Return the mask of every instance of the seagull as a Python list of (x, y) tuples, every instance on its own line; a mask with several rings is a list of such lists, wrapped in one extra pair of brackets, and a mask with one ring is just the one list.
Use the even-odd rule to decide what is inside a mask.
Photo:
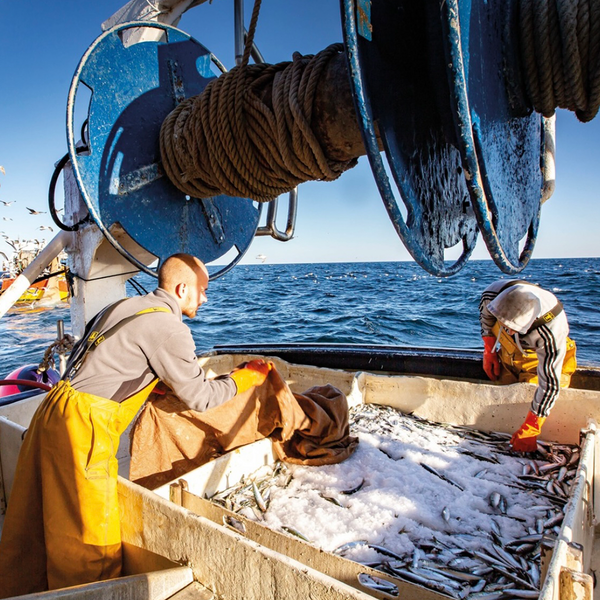
[(5, 170), (3, 166), (0, 166), (0, 173), (1, 171), (4, 175), (5, 174)]
[(10, 206), (11, 204), (15, 202), (16, 201), (7, 201), (1, 200), (3, 201), (0, 201), (1, 202), (6, 206)]
[(46, 211), (39, 211), (32, 209), (28, 207), (26, 207), (29, 212), (30, 210), (30, 213), (31, 215), (46, 214)]
[(9, 217), (4, 216), (6, 217), (3, 217), (3, 220), (8, 221), (12, 221), (13, 219)]
[(43, 225), (38, 228), (40, 230), (48, 230), (52, 232), (54, 231), (52, 227), (48, 226), (43, 226)]

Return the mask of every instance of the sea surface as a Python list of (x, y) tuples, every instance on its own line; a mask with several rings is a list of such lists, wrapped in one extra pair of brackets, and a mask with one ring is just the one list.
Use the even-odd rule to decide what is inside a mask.
[[(200, 308), (195, 319), (186, 321), (192, 330), (199, 355), (216, 345), (246, 343), (286, 343), (301, 342), (400, 345), (442, 348), (482, 348), (478, 318), (479, 297), (484, 288), (494, 280), (514, 278), (501, 273), (492, 261), (470, 261), (458, 275), (446, 278), (431, 276), (413, 262), (273, 264), (239, 265), (222, 277), (209, 284), (207, 304)], [(570, 325), (572, 338), (576, 340), (579, 365), (600, 365), (600, 258), (532, 260), (519, 278), (536, 283), (553, 292), (563, 302)], [(70, 332), (70, 316), (68, 303), (49, 307), (39, 305), (13, 309), (0, 320), (0, 378), (22, 365), (40, 362), (47, 347), (56, 339), (57, 321), (62, 318), (66, 332)], [(134, 281), (148, 291), (154, 290), (156, 280), (145, 274), (136, 277)], [(137, 293), (133, 285), (127, 284), (129, 296)]]

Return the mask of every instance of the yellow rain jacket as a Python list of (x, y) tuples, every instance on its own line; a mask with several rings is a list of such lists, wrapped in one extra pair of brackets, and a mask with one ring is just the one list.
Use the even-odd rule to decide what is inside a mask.
[[(27, 431), (18, 461), (17, 469), (0, 542), (0, 597), (4, 598), (117, 577), (121, 572), (121, 542), (117, 487), (117, 465), (116, 453), (121, 435), (143, 404), (157, 381), (121, 403), (75, 391), (67, 381), (60, 381), (48, 394), (36, 412)], [(23, 560), (22, 548), (27, 548), (27, 560)]]

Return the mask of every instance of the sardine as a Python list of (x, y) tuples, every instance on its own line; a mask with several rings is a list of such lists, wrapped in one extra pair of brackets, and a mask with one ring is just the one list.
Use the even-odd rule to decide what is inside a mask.
[(543, 528), (546, 529), (554, 527), (554, 526), (559, 524), (563, 521), (564, 517), (564, 513), (559, 513), (549, 518), (549, 519), (543, 522)]
[(383, 555), (393, 558), (397, 560), (402, 561), (403, 557), (388, 549), (379, 545), (368, 543), (368, 547)]
[(360, 573), (358, 577), (358, 581), (367, 588), (386, 593), (394, 596), (398, 596), (398, 589), (396, 585), (383, 579), (371, 576), (365, 573)]
[(471, 591), (470, 589), (471, 594), (477, 594), (477, 593), (482, 591), (487, 583), (488, 582), (484, 579), (480, 579), (479, 582), (471, 586)]
[(502, 532), (500, 527), (497, 521), (493, 518), (490, 519), (490, 524), (493, 535), (494, 534), (499, 537), (502, 537)]
[(339, 507), (343, 507), (343, 505), (334, 497), (329, 496), (324, 494), (320, 494), (321, 498)]
[(266, 512), (267, 510), (267, 506), (255, 482), (252, 482), (252, 489), (254, 496), (254, 497), (259, 508), (262, 512)]
[(463, 487), (457, 483), (451, 480), (442, 474), (437, 471), (432, 467), (424, 463), (419, 463), (424, 469), (431, 473), (435, 475), (439, 478), (456, 487), (462, 491), (464, 491)]
[(492, 491), (494, 492), (491, 492), (488, 498), (488, 502), (491, 507), (495, 509), (499, 509), (501, 497), (500, 493), (496, 491)]
[(525, 590), (514, 588), (508, 588), (503, 591), (505, 597), (528, 598), (534, 599), (539, 597), (540, 592), (537, 590)]
[(455, 590), (450, 586), (438, 581), (434, 581), (417, 573), (412, 572), (408, 569), (392, 569), (395, 576), (406, 581), (418, 584), (436, 591), (438, 591), (451, 596), (455, 596)]
[(351, 495), (356, 493), (361, 490), (363, 486), (365, 483), (365, 479), (361, 479), (363, 480), (355, 487), (348, 490), (342, 490), (341, 493), (347, 495)]
[(450, 578), (446, 575), (438, 571), (433, 569), (408, 567), (408, 570), (412, 573), (421, 576), (430, 581), (435, 581), (444, 584), (444, 585), (454, 589), (460, 589), (461, 587), (460, 583)]
[(358, 540), (346, 543), (333, 550), (333, 554), (342, 554), (348, 550), (358, 547), (366, 545), (368, 542), (365, 540)]
[(305, 536), (294, 528), (286, 526), (282, 526), (282, 529), (288, 533), (297, 537), (305, 541), (310, 543), (310, 540)]

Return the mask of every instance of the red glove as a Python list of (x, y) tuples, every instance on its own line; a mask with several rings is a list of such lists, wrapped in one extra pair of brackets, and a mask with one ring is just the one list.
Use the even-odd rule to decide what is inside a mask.
[(158, 381), (152, 391), (155, 394), (160, 395), (164, 395), (169, 391), (169, 387), (163, 382), (162, 381)]
[(269, 372), (273, 366), (273, 363), (268, 363), (262, 359), (256, 359), (241, 365), (229, 374), (236, 384), (238, 394), (244, 392), (253, 387), (262, 385), (266, 379)]
[(512, 436), (510, 444), (511, 444), (513, 450), (520, 452), (533, 452), (537, 450), (537, 436), (541, 433), (541, 429), (547, 417), (540, 417), (529, 411), (525, 420), (518, 431)]
[(494, 381), (498, 379), (500, 375), (500, 361), (497, 352), (494, 351), (494, 347), (496, 343), (496, 338), (492, 336), (484, 336), (482, 338), (484, 343), (483, 364), (483, 368), (490, 380)]

